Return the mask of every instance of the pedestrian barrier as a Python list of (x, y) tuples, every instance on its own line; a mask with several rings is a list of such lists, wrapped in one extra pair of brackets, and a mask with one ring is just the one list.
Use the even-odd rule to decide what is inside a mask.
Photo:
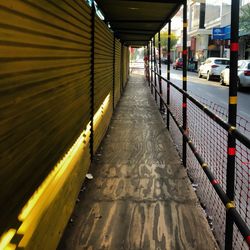
[[(1, 0), (0, 5), (0, 30), (4, 35), (1, 41), (1, 66), (0, 70), (2, 99), (1, 106), (1, 167), (0, 178), (1, 184), (0, 247), (34, 249), (38, 248), (51, 249), (55, 248), (72, 211), (82, 182), (95, 153), (106, 131), (112, 114), (127, 83), (129, 68), (129, 51), (127, 46), (119, 41), (115, 35), (97, 15), (95, 1), (88, 1), (92, 6), (83, 1), (15, 1)], [(186, 92), (187, 86), (187, 1), (176, 1), (175, 7), (170, 3), (168, 7), (172, 9), (167, 21), (159, 20), (159, 24), (169, 23), (168, 42), (168, 79), (163, 78), (155, 62), (153, 67), (152, 58), (156, 60), (155, 35), (147, 49), (151, 57), (151, 63), (146, 64), (146, 76), (149, 81), (150, 89), (162, 113), (165, 109), (166, 126), (171, 133), (202, 204), (207, 213), (209, 222), (221, 246), (227, 249), (247, 249), (250, 245), (250, 214), (248, 206), (250, 199), (250, 180), (249, 167), (250, 157), (249, 122), (239, 117), (236, 129), (237, 85), (230, 86), (229, 111), (228, 124), (226, 111), (220, 107), (194, 97)], [(171, 17), (179, 8), (183, 3), (183, 90), (170, 82), (170, 51)], [(230, 56), (231, 82), (236, 83), (237, 71), (239, 0), (234, 0), (232, 4), (231, 47)], [(167, 83), (167, 96), (163, 97), (162, 83)], [(134, 20), (140, 24), (146, 20)], [(155, 20), (147, 20), (149, 25)], [(102, 5), (105, 1), (97, 1)]]
[[(150, 81), (150, 85), (154, 90), (153, 96), (157, 95), (156, 101), (160, 107), (160, 101), (161, 99), (166, 111), (163, 115), (165, 118), (168, 111), (171, 118), (166, 126), (170, 128), (170, 132), (181, 156), (182, 156), (182, 135), (189, 146), (187, 152), (187, 169), (188, 173), (202, 205), (206, 212), (208, 221), (221, 247), (224, 248), (226, 210), (230, 212), (230, 216), (232, 217), (235, 224), (233, 238), (233, 249), (247, 249), (250, 245), (250, 233), (248, 225), (250, 224), (250, 212), (248, 206), (250, 195), (249, 169), (250, 149), (250, 140), (241, 131), (249, 132), (249, 122), (241, 117), (236, 121), (239, 128), (235, 128), (222, 119), (227, 117), (225, 109), (202, 98), (203, 103), (192, 96), (153, 70), (150, 74), (154, 74), (164, 82), (170, 86), (170, 100), (167, 106), (166, 96), (162, 96), (157, 83)], [(226, 194), (226, 180), (227, 176), (226, 172), (227, 160), (227, 144), (228, 132), (232, 134), (236, 139), (237, 143), (236, 150), (235, 193), (235, 201), (232, 203)], [(187, 98), (187, 128), (185, 131), (182, 126), (182, 110), (183, 106), (182, 101), (182, 95)]]
[[(249, 202), (250, 192), (249, 173), (250, 165), (249, 158), (250, 160), (250, 152), (249, 147), (245, 146), (241, 141), (237, 140), (236, 145), (236, 151), (235, 184), (235, 202), (243, 219), (247, 222), (248, 226), (250, 223), (250, 214), (248, 206)], [(221, 147), (220, 149), (218, 145), (221, 145), (224, 149), (226, 148), (227, 134), (224, 130), (218, 130), (221, 128), (215, 128), (216, 133), (217, 141), (220, 140), (221, 141), (215, 148), (214, 152), (208, 152), (211, 158), (215, 157), (213, 165), (217, 163), (217, 168), (221, 171), (216, 172), (216, 176), (222, 176), (225, 181), (226, 175), (225, 167), (226, 158), (225, 156), (226, 152), (221, 152)], [(206, 106), (212, 111), (219, 116), (224, 120), (227, 120), (228, 115), (228, 111), (223, 107), (219, 105), (207, 100), (204, 98), (199, 98), (201, 103)], [(249, 137), (250, 133), (250, 122), (243, 117), (237, 114), (237, 127), (240, 132), (248, 137)], [(244, 243), (240, 240), (241, 238), (236, 227), (234, 230), (234, 238), (233, 245), (234, 249), (243, 249)], [(223, 225), (223, 216), (218, 224)], [(218, 165), (220, 163), (218, 159), (220, 159), (223, 165)], [(209, 214), (213, 214), (217, 211), (213, 208), (214, 211)], [(216, 230), (219, 232), (225, 228), (223, 228)], [(207, 151), (212, 147), (207, 146)], [(202, 194), (206, 190), (203, 190)], [(212, 142), (215, 144), (216, 142)]]

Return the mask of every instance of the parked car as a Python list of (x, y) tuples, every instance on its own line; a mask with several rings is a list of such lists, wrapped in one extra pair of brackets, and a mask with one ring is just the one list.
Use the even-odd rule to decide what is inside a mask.
[(183, 59), (181, 58), (177, 58), (175, 62), (173, 64), (173, 69), (177, 69), (176, 70), (179, 68), (181, 68), (182, 70), (183, 66)]
[(216, 77), (219, 78), (221, 74), (221, 71), (225, 69), (229, 64), (229, 59), (225, 58), (222, 58), (210, 57), (203, 63), (201, 65), (198, 70), (198, 77), (200, 78), (204, 76), (206, 76), (207, 80), (211, 80), (212, 77)]
[(167, 64), (168, 62), (168, 61), (167, 57), (161, 57), (161, 61), (163, 64)]
[[(238, 88), (245, 87), (250, 87), (250, 60), (239, 60), (238, 63), (238, 79), (237, 84)], [(228, 65), (221, 73), (220, 77), (220, 81), (222, 85), (229, 85), (229, 80), (230, 70)]]

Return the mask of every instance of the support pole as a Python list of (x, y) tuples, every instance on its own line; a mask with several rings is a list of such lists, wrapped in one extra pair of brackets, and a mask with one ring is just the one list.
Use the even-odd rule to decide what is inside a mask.
[(92, 1), (91, 14), (91, 78), (90, 97), (90, 103), (91, 101), (90, 110), (90, 142), (89, 146), (90, 148), (90, 152), (91, 162), (93, 161), (94, 153), (94, 41), (95, 35), (94, 37), (95, 31), (95, 9), (94, 0)]
[(122, 79), (121, 77), (122, 85), (122, 94), (124, 91), (125, 86), (124, 79), (125, 77), (123, 76), (126, 76), (125, 67), (126, 69), (127, 62), (126, 53), (124, 53), (124, 49), (125, 49), (123, 42), (122, 45)]
[(144, 67), (143, 65), (144, 69), (144, 75), (147, 80), (147, 65), (146, 61), (147, 55), (147, 46), (144, 46), (143, 49), (143, 63)]
[(156, 80), (156, 67), (157, 69), (156, 62), (157, 64), (156, 60), (156, 56), (155, 41), (155, 35), (153, 39), (153, 43), (154, 57), (154, 73), (155, 71), (154, 76), (154, 80), (155, 92), (154, 90), (155, 96), (155, 100), (157, 104), (157, 94), (156, 89), (157, 85)]
[[(183, 49), (182, 53), (183, 63), (183, 90), (186, 91), (187, 91), (187, 0), (184, 0), (183, 7)], [(187, 127), (187, 100), (186, 96), (183, 95), (182, 109), (183, 119), (183, 129), (187, 135), (188, 132)], [(187, 146), (185, 138), (185, 136), (183, 136), (183, 142), (182, 140), (183, 146), (182, 155), (184, 168), (185, 166), (186, 168), (187, 149)]]
[(147, 46), (147, 60), (148, 58), (147, 63), (147, 78), (149, 86), (150, 86), (150, 75), (149, 64), (150, 52), (149, 47), (149, 43)]
[(115, 34), (113, 37), (113, 90), (112, 94), (113, 104), (113, 112), (115, 108), (115, 53), (116, 55), (115, 51), (116, 53), (115, 48)]
[[(231, 30), (230, 53), (230, 74), (229, 97), (229, 104), (228, 123), (232, 126), (236, 128), (237, 116), (237, 96), (238, 74), (238, 54), (239, 46), (238, 42), (239, 24), (239, 0), (231, 0)], [(236, 144), (236, 140), (229, 131), (228, 136), (228, 147), (227, 151), (228, 153), (227, 166), (227, 170), (226, 191), (227, 195), (231, 201), (234, 201), (235, 177), (235, 164)], [(233, 221), (228, 211), (227, 210), (226, 217), (226, 223), (225, 246), (226, 250), (233, 250)]]
[(123, 62), (124, 64), (123, 55), (123, 43), (121, 43), (121, 51), (119, 52), (121, 52), (120, 56), (121, 54), (120, 59), (120, 97), (122, 96), (123, 90)]
[[(168, 42), (167, 63), (167, 80), (171, 81), (170, 80), (170, 57), (171, 41), (171, 19), (168, 24)], [(168, 81), (167, 86), (167, 104), (169, 107), (170, 103), (170, 85)], [(169, 116), (170, 118), (169, 110), (167, 110), (167, 127), (168, 131), (170, 128), (170, 124), (168, 123), (170, 123)]]
[(153, 94), (153, 85), (152, 87), (153, 81), (153, 71), (152, 73), (153, 67), (153, 44), (151, 39), (151, 65), (150, 63), (151, 67), (151, 79), (150, 83), (151, 87), (151, 94)]
[[(160, 96), (162, 96), (162, 80), (160, 76), (162, 75), (161, 74), (161, 39), (160, 32), (158, 32), (158, 43), (159, 59), (159, 75), (160, 75), (158, 78), (159, 88)], [(160, 111), (164, 110), (163, 109), (163, 105), (161, 97), (160, 99)]]

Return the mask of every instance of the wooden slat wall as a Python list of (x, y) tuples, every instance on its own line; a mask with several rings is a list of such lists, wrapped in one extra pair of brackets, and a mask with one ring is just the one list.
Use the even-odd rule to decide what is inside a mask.
[[(17, 250), (21, 249), (30, 250), (47, 250), (57, 249), (57, 246), (74, 208), (75, 204), (77, 198), (86, 174), (90, 165), (89, 136), (84, 138), (86, 142), (81, 144), (81, 146), (69, 163), (66, 171), (61, 172), (59, 178), (57, 177), (53, 186), (50, 185), (37, 205), (34, 210), (29, 215), (31, 219), (30, 227), (27, 228), (23, 236), (15, 237), (20, 240)], [(43, 209), (39, 209), (40, 205), (44, 207)], [(35, 213), (37, 209), (39, 212)], [(46, 203), (46, 205), (42, 204)]]
[[(89, 121), (90, 107), (90, 43), (91, 25), (90, 10), (84, 2), (79, 0), (73, 1), (69, 0), (63, 1), (28, 0), (24, 1), (14, 0), (0, 0), (0, 35), (1, 39), (0, 48), (1, 61), (0, 66), (0, 96), (1, 100), (0, 107), (0, 160), (0, 188), (1, 192), (0, 201), (0, 234), (16, 222), (17, 216), (24, 204), (79, 135)], [(103, 67), (95, 70), (105, 70)], [(105, 35), (102, 40), (106, 40)]]
[(109, 125), (113, 112), (112, 95), (109, 96), (109, 101), (105, 111), (102, 108), (102, 114), (99, 118), (99, 121), (96, 122), (94, 126), (94, 153), (96, 152), (102, 140), (105, 135)]
[(107, 109), (105, 113), (103, 112), (100, 118), (102, 122), (97, 122), (94, 127), (94, 151), (95, 153), (100, 144), (105, 134), (109, 124), (113, 111), (112, 97), (113, 95), (113, 46), (114, 36), (108, 28), (105, 23), (96, 16), (95, 21), (95, 39), (94, 44), (95, 48), (94, 67), (94, 113), (98, 110), (107, 96), (109, 95), (109, 103)]
[[(17, 217), (22, 208), (58, 162), (62, 159), (65, 154), (86, 127), (90, 120), (91, 40), (91, 10), (83, 0), (66, 0), (62, 1), (52, 0), (0, 0), (0, 95), (1, 99), (0, 106), (0, 209), (0, 235), (10, 227), (18, 230), (11, 242), (19, 244), (26, 249), (55, 249), (72, 210), (82, 182), (90, 164), (89, 141), (85, 138), (83, 144), (63, 174), (48, 186), (27, 218), (19, 228)], [(94, 124), (94, 152), (96, 151), (107, 130), (113, 111), (112, 95), (113, 87), (113, 45), (114, 35), (97, 16), (95, 20), (94, 113), (101, 109), (101, 114)], [(121, 47), (120, 41), (116, 40), (115, 45), (115, 104), (120, 99), (121, 74), (126, 82), (128, 77), (128, 47)], [(31, 222), (31, 226), (27, 228), (23, 235), (19, 229)], [(105, 108), (102, 104), (106, 97)], [(125, 56), (121, 58), (121, 49)]]
[(96, 112), (108, 94), (112, 92), (113, 80), (113, 39), (114, 39), (113, 35), (108, 28), (105, 23), (96, 16), (95, 21), (95, 46), (94, 71), (95, 75), (94, 80), (94, 112)]
[(121, 44), (118, 39), (115, 39), (115, 107), (120, 98), (121, 90)]

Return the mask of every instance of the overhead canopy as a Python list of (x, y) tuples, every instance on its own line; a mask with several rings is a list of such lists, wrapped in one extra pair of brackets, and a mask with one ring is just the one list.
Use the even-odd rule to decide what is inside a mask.
[(149, 40), (174, 16), (181, 6), (184, 0), (157, 0), (153, 1), (145, 0), (95, 0), (99, 8), (103, 13), (105, 17), (105, 21), (108, 22), (118, 38), (126, 45), (135, 46), (142, 46), (147, 45)]

